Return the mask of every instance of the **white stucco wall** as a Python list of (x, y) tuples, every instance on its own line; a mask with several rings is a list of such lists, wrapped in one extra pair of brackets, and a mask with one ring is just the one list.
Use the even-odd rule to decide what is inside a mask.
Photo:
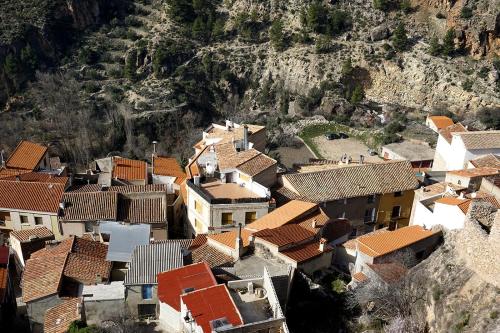
[(181, 313), (176, 310), (169, 305), (160, 301), (159, 304), (159, 318), (160, 326), (164, 331), (169, 332), (176, 332), (180, 331), (182, 327), (182, 322)]
[(449, 230), (460, 229), (464, 228), (465, 215), (458, 206), (454, 205), (448, 205), (440, 203), (436, 203), (434, 209), (434, 218), (433, 220), (435, 225), (441, 225)]

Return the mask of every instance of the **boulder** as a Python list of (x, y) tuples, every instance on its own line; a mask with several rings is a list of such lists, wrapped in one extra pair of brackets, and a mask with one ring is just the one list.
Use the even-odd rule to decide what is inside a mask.
[(383, 40), (389, 37), (389, 31), (388, 27), (384, 24), (371, 29), (373, 30), (370, 33), (371, 42), (372, 41), (378, 41)]

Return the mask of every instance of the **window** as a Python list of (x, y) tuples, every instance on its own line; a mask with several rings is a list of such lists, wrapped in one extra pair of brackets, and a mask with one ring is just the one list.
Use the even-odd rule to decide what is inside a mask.
[(35, 225), (41, 225), (43, 224), (43, 220), (42, 217), (34, 217), (35, 223)]
[(142, 285), (142, 298), (143, 300), (147, 300), (152, 299), (153, 286), (151, 285)]
[(401, 210), (401, 206), (394, 206), (392, 210), (391, 217), (394, 218), (396, 217), (400, 217)]
[(22, 215), (20, 215), (21, 224), (29, 224), (28, 216)]
[(364, 221), (365, 223), (368, 222), (373, 222), (375, 219), (375, 208), (365, 209)]
[(199, 201), (195, 200), (195, 210), (200, 214), (204, 213), (203, 212), (203, 207)]
[(156, 304), (138, 304), (138, 314), (140, 318), (156, 317)]
[(248, 224), (254, 222), (256, 219), (256, 212), (246, 212), (245, 215), (245, 224)]
[(94, 230), (93, 231), (93, 226), (92, 222), (85, 222), (85, 232), (93, 232)]
[(375, 197), (377, 196), (373, 195), (371, 196), (369, 196), (367, 202), (368, 203), (374, 203), (375, 201)]
[(400, 191), (396, 192), (394, 194), (395, 197), (399, 197), (403, 196), (403, 193)]
[(222, 213), (222, 222), (221, 220), (222, 225), (228, 225), (233, 224), (233, 214), (231, 213)]

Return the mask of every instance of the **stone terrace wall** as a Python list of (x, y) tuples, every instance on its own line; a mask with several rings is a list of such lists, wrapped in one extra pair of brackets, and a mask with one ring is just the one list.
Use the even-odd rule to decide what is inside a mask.
[[(483, 279), (487, 282), (500, 288), (500, 281), (497, 276), (500, 276), (500, 264), (498, 261), (498, 255), (500, 252), (500, 210), (492, 213), (490, 204), (484, 203), (475, 203), (471, 208), (465, 222), (464, 228), (457, 233), (456, 238), (457, 242), (455, 248), (459, 257), (463, 259), (466, 263), (467, 267), (475, 272)], [(488, 223), (491, 227), (489, 234), (483, 229), (478, 221), (484, 225)]]

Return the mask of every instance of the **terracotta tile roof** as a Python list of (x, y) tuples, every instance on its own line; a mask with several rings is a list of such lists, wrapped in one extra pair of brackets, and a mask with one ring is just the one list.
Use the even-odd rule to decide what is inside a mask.
[(133, 223), (148, 223), (152, 224), (157, 223), (165, 223), (167, 220), (167, 212), (164, 198), (134, 198), (133, 199), (123, 198), (119, 200), (119, 213), (118, 220)]
[(34, 170), (38, 165), (45, 155), (48, 148), (44, 146), (28, 141), (22, 140), (18, 145), (9, 158), (6, 163), (6, 167), (14, 169)]
[(500, 174), (500, 169), (487, 167), (479, 167), (481, 168), (464, 169), (462, 170), (448, 171), (447, 174), (470, 178), (479, 177), (491, 176), (493, 175)]
[(352, 229), (351, 223), (346, 219), (336, 219), (336, 220), (326, 224), (322, 231), (321, 236), (329, 242), (331, 242), (351, 233)]
[(464, 144), (467, 149), (500, 149), (500, 130), (491, 130), (489, 131), (472, 131), (460, 133), (458, 134), (461, 138)]
[(208, 149), (208, 145), (199, 152), (194, 156), (185, 168), (186, 172), (187, 179), (191, 179), (195, 176), (200, 175), (200, 172), (199, 167), (197, 163), (198, 158)]
[(284, 205), (292, 200), (301, 200), (301, 199), (300, 195), (293, 191), (283, 186), (280, 186), (280, 187), (272, 189), (272, 198), (275, 199), (276, 203), (278, 207)]
[(209, 333), (213, 332), (210, 325), (211, 321), (224, 317), (234, 326), (238, 326), (243, 324), (243, 320), (239, 311), (229, 293), (227, 287), (223, 284), (191, 292), (180, 297), (189, 310), (197, 325), (201, 327), (204, 333)]
[(77, 185), (71, 186), (68, 190), (68, 192), (115, 192), (124, 194), (135, 193), (165, 192), (167, 191), (167, 186), (163, 184), (158, 184), (136, 185), (131, 185), (103, 187), (99, 184), (88, 184), (86, 185)]
[(190, 247), (189, 246), (189, 250), (193, 250), (199, 247), (207, 242), (207, 235), (205, 234), (197, 234), (193, 240)]
[(217, 156), (219, 170), (223, 171), (225, 170), (234, 169), (243, 164), (249, 161), (255, 157), (261, 154), (260, 152), (255, 149), (250, 149), (241, 151), (237, 151), (232, 143), (226, 143), (222, 144), (215, 145), (215, 152)]
[(449, 144), (451, 144), (452, 138), (452, 133), (467, 132), (468, 130), (460, 123), (456, 123), (440, 130), (439, 133)]
[(450, 188), (455, 191), (459, 191), (467, 188), (465, 187), (448, 182), (440, 182), (434, 184), (423, 187), (422, 190), (424, 197), (428, 197), (444, 193), (446, 192), (447, 188)]
[(95, 256), (78, 253), (69, 253), (63, 273), (65, 276), (83, 284), (93, 284), (108, 281), (111, 273), (112, 263), (101, 258), (96, 258)]
[(67, 221), (80, 221), (103, 220), (116, 220), (118, 216), (117, 210), (118, 200), (118, 193), (114, 192), (81, 192), (83, 193), (73, 192), (69, 193), (65, 193), (62, 198), (65, 206), (60, 219)]
[(20, 175), (27, 173), (31, 173), (32, 172), (31, 170), (11, 169), (4, 168), (0, 167), (0, 179), (3, 179), (10, 178), (11, 181), (13, 176), (14, 180), (15, 180), (15, 176)]
[(332, 249), (326, 246), (323, 252), (319, 250), (319, 244), (318, 240), (313, 242), (308, 243), (281, 251), (279, 253), (289, 258), (298, 263), (305, 262), (322, 255), (327, 252), (330, 252)]
[(21, 242), (31, 242), (30, 238), (35, 237), (38, 239), (36, 240), (47, 238), (53, 238), (54, 234), (48, 229), (44, 226), (40, 227), (36, 227), (31, 229), (15, 230), (10, 232), (10, 237), (14, 237), (20, 241)]
[(411, 245), (436, 234), (437, 233), (430, 230), (426, 230), (420, 226), (415, 225), (405, 227), (392, 231), (385, 232), (362, 236), (357, 239), (359, 250), (365, 254), (372, 257), (378, 257), (407, 247)]
[(232, 257), (222, 252), (211, 246), (207, 242), (193, 250), (191, 254), (192, 256), (192, 261), (196, 263), (205, 262), (212, 268), (219, 267), (231, 266), (234, 261)]
[(495, 155), (491, 154), (487, 154), (487, 155), (482, 156), (470, 161), (470, 162), (474, 167), (479, 168), (485, 167), (490, 168), (495, 168), (500, 169), (500, 156)]
[(8, 180), (13, 181), (20, 180), (18, 181), (34, 182), (49, 183), (65, 185), (69, 182), (69, 177), (61, 177), (52, 175), (52, 174), (40, 172), (28, 172), (17, 175), (10, 176), (2, 178), (2, 180)]
[(376, 194), (382, 194), (416, 189), (419, 183), (409, 161), (391, 161), (383, 163), (348, 166), (341, 168), (315, 172), (282, 175), (286, 186), (291, 186), (291, 189), (308, 200), (317, 203), (342, 199), (365, 196)]
[(211, 270), (207, 263), (202, 262), (200, 263), (192, 264), (175, 269), (160, 273), (157, 275), (158, 287), (158, 297), (159, 301), (167, 304), (176, 310), (180, 312), (180, 297), (186, 288), (193, 288), (197, 290), (216, 285), (217, 283)]
[(179, 184), (186, 178), (186, 175), (176, 159), (171, 157), (162, 157), (158, 156), (153, 158), (153, 174), (157, 175), (166, 176), (176, 177), (176, 183)]
[(438, 130), (445, 128), (454, 124), (453, 120), (451, 118), (444, 116), (429, 116), (428, 118), (432, 121)]
[(51, 295), (58, 293), (63, 275), (63, 270), (66, 262), (67, 254), (61, 255), (47, 256), (29, 259), (26, 263), (22, 278), (22, 282), (23, 302), (28, 302)]
[(72, 322), (82, 319), (81, 310), (81, 300), (78, 298), (72, 298), (63, 301), (63, 302), (47, 310), (45, 314), (44, 325), (44, 333), (63, 333), (67, 332)]
[[(221, 128), (212, 125), (206, 132), (207, 134), (205, 139), (214, 139), (218, 138), (222, 139), (217, 143), (219, 144), (230, 143), (234, 141), (242, 140), (244, 136), (244, 124), (240, 124), (239, 127), (233, 126), (228, 132), (225, 127), (226, 126), (219, 125), (225, 128)], [(252, 135), (253, 135), (265, 129), (265, 126), (256, 125), (250, 124), (245, 124), (248, 126), (249, 140), (251, 142)]]
[(309, 202), (297, 200), (294, 200), (280, 207), (265, 215), (259, 219), (252, 223), (246, 225), (245, 229), (256, 231), (266, 229), (271, 229), (290, 223), (295, 220), (301, 217), (305, 216), (305, 214), (314, 212), (317, 208), (317, 204)]
[(4, 304), (4, 300), (7, 293), (8, 283), (8, 269), (4, 267), (0, 267), (0, 305)]
[(408, 271), (408, 269), (402, 265), (397, 263), (383, 263), (379, 264), (367, 264), (369, 268), (373, 270), (384, 282), (391, 283), (396, 282), (405, 276)]
[(23, 211), (46, 212), (56, 214), (59, 210), (59, 204), (64, 191), (64, 186), (59, 184), (54, 184), (27, 182), (8, 181), (0, 180), (0, 208), (9, 209), (14, 209)]
[(73, 236), (55, 245), (52, 245), (45, 248), (32, 254), (31, 259), (27, 261), (29, 262), (33, 259), (44, 261), (48, 261), (53, 257), (62, 257), (67, 258), (64, 265), (63, 274), (67, 277), (84, 284), (91, 284), (96, 283), (98, 276), (103, 281), (109, 280), (112, 263), (106, 260), (108, 246), (100, 242)]
[(241, 164), (237, 167), (240, 171), (252, 177), (253, 177), (270, 168), (277, 165), (277, 161), (271, 158), (266, 155), (261, 153), (261, 154), (257, 155), (248, 161)]
[(313, 212), (302, 217), (300, 217), (296, 220), (292, 221), (292, 223), (295, 223), (312, 232), (317, 233), (324, 226), (330, 221), (330, 218), (325, 214), (321, 208), (319, 208)]
[(364, 282), (368, 280), (368, 277), (362, 272), (358, 272), (352, 275), (352, 279), (356, 281), (357, 282)]
[(289, 224), (277, 228), (271, 229), (265, 229), (254, 233), (253, 235), (257, 238), (261, 239), (278, 247), (299, 243), (303, 242), (314, 237), (316, 234), (296, 224)]
[(445, 197), (438, 199), (434, 202), (437, 203), (438, 203), (446, 205), (452, 205), (457, 206), (469, 200), (470, 199), (463, 199), (456, 197)]
[[(207, 235), (207, 238), (217, 242), (232, 249), (235, 249), (236, 241), (237, 236), (238, 238), (238, 231), (236, 230), (227, 232)], [(245, 229), (241, 229), (241, 235), (243, 247), (246, 247), (250, 245), (249, 237), (252, 233)]]
[(147, 163), (142, 161), (116, 157), (113, 157), (113, 170), (112, 177), (124, 180), (147, 180)]

